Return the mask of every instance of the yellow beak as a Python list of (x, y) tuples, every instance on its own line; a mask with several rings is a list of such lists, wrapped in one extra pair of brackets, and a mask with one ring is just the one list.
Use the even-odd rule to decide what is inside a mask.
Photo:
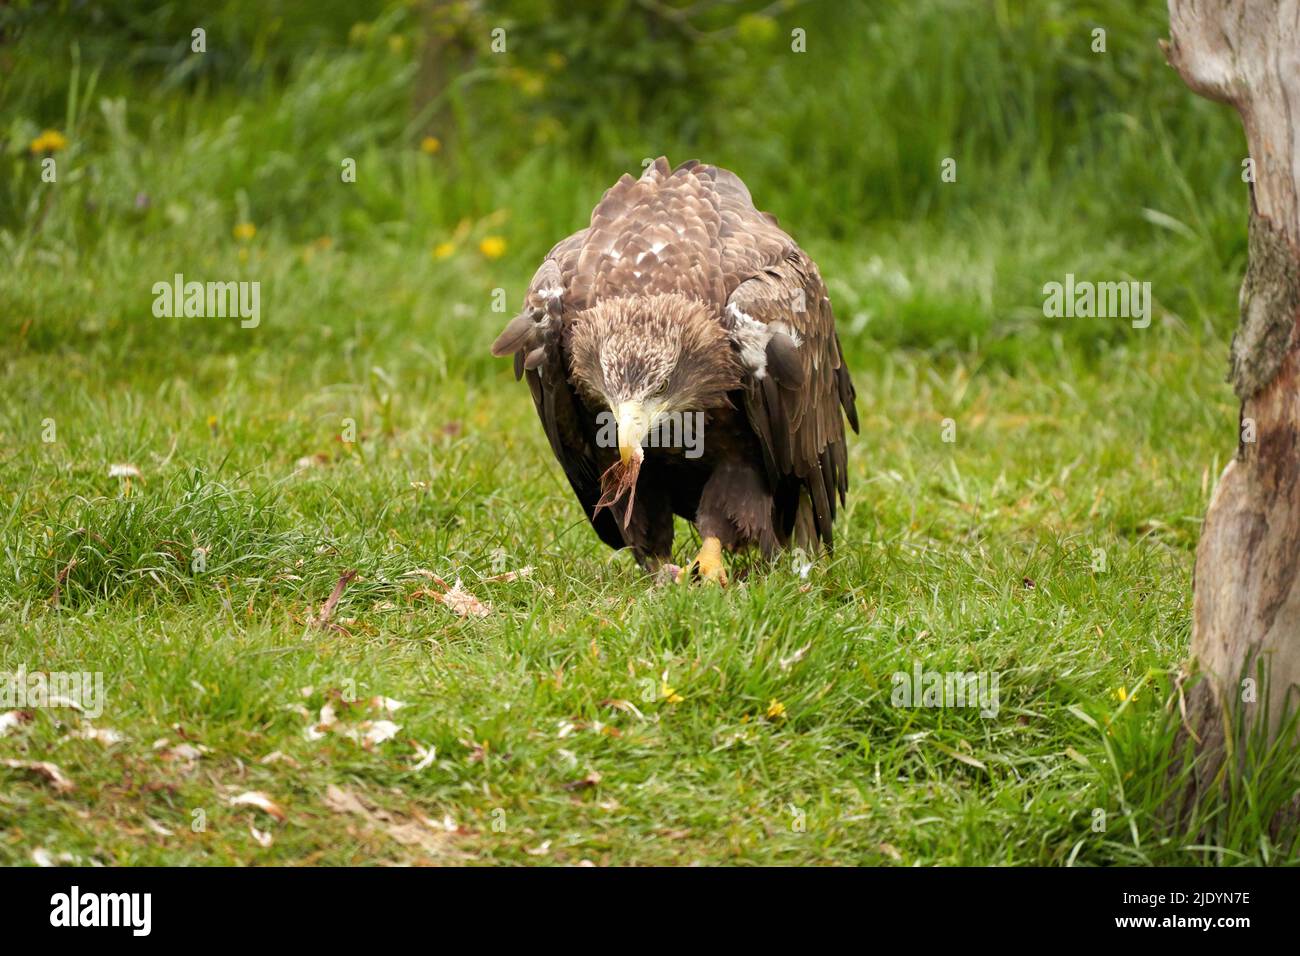
[(641, 443), (649, 431), (649, 421), (641, 402), (625, 402), (619, 404), (616, 411), (618, 440), (620, 459), (624, 466), (628, 465), (634, 458), (639, 461), (644, 457)]

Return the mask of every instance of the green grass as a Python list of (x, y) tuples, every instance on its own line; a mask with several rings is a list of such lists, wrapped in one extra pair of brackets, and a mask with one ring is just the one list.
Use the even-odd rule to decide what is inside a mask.
[[(535, 144), (515, 126), (536, 117), (486, 81), (456, 107), (470, 151), (422, 155), (405, 112), (413, 67), (384, 41), (413, 22), (398, 6), (378, 17), (366, 43), (302, 53), (240, 72), (237, 49), (198, 67), (181, 58), (151, 87), (86, 37), (74, 55), (67, 33), (38, 34), (16, 57), (51, 56), (0, 91), (13, 113), (3, 160), (15, 173), (0, 190), (0, 377), (0, 671), (102, 671), (112, 743), (83, 738), (74, 712), (44, 709), (0, 738), (0, 760), (53, 761), (77, 786), (62, 793), (31, 772), (0, 766), (0, 864), (51, 858), (112, 863), (504, 863), (1275, 864), (1300, 860), (1300, 837), (1269, 822), (1300, 786), (1300, 757), (1282, 752), (1257, 759), (1177, 826), (1166, 821), (1176, 673), (1188, 650), (1192, 567), (1201, 517), (1235, 440), (1237, 405), (1222, 377), (1246, 244), (1238, 127), (1180, 88), (1155, 51), (1160, 11), (1110, 3), (1079, 11), (934, 3), (862, 8), (858, 28), (811, 34), (829, 54), (772, 69), (752, 54), (718, 80), (712, 120), (607, 122), (594, 144)], [(540, 253), (581, 222), (603, 187), (654, 152), (729, 163), (816, 258), (830, 286), (862, 416), (836, 549), (801, 576), (791, 560), (740, 562), (745, 578), (726, 590), (656, 585), (594, 538), (549, 451), (526, 391), (487, 347), (509, 314), (491, 311), (495, 288), (515, 307)], [(1158, 308), (1145, 331), (1120, 320), (1044, 319), (1041, 286), (1065, 275), (1151, 281)], [(151, 286), (173, 276), (261, 281), (263, 323), (153, 317)], [(1000, 710), (895, 707), (891, 676), (919, 662), (926, 670), (998, 673)], [(57, 187), (41, 184), (25, 143), (45, 126), (69, 133)], [(341, 732), (386, 716), (354, 695), (400, 699), (397, 736), (368, 748)], [(490, 605), (486, 617), (459, 617), (433, 597), (432, 572)], [(1111, 26), (1112, 61), (1079, 52), (1094, 18)], [(326, 628), (311, 623), (342, 574), (356, 569)], [(284, 822), (229, 798), (260, 790), (284, 808)], [(317, 740), (306, 734), (328, 703), (341, 723)], [(938, 158), (961, 156), (958, 183), (939, 184)], [(358, 183), (339, 183), (337, 156), (358, 158)], [(508, 240), (504, 259), (477, 252), (487, 234)], [(835, 62), (873, 63), (863, 74), (829, 70)], [(126, 462), (142, 473), (127, 483), (108, 470)], [(696, 543), (682, 524), (678, 558)]]
[[(143, 281), (122, 267), (61, 288), (7, 361), (3, 437), (5, 580), (0, 668), (103, 671), (108, 705), (96, 724), (124, 735), (118, 744), (70, 739), (71, 713), (49, 710), (0, 741), (5, 758), (54, 760), (79, 786), (64, 796), (20, 772), (2, 770), (0, 860), (22, 863), (35, 848), (106, 862), (365, 862), (421, 858), (520, 862), (1167, 863), (1295, 860), (1296, 846), (1267, 836), (1267, 807), (1243, 798), (1207, 811), (1230, 842), (1162, 829), (1156, 812), (1166, 761), (1168, 676), (1187, 650), (1190, 571), (1198, 524), (1234, 426), (1235, 407), (1217, 375), (1224, 349), (1168, 321), (1133, 331), (1099, 365), (1066, 350), (1014, 370), (952, 355), (870, 347), (869, 330), (851, 340), (864, 433), (852, 443), (852, 486), (834, 557), (820, 557), (805, 581), (783, 560), (727, 590), (652, 586), (627, 557), (607, 552), (586, 526), (549, 454), (524, 388), (483, 356), (499, 319), (436, 306), (462, 275), (508, 267), (515, 286), (527, 278), (517, 267), (455, 261), (411, 313), (399, 313), (380, 290), (405, 258), (330, 252), (302, 267), (297, 248), (253, 240), (271, 270), (320, 269), (325, 284), (353, 291), (354, 309), (318, 309), (314, 294), (286, 295), (254, 331), (223, 320), (155, 320), (132, 310)], [(1000, 713), (892, 707), (890, 675), (920, 661), (927, 670), (999, 673)], [(339, 735), (305, 739), (322, 705), (346, 690), (403, 700), (397, 737), (368, 750)], [(358, 792), (395, 815), (449, 816), (464, 830), (433, 850), (390, 840), (385, 826), (326, 806), (330, 784)], [(417, 568), (455, 579), (492, 607), (488, 617), (462, 619), (425, 595)], [(285, 806), (285, 824), (222, 801), (246, 789), (263, 791)], [(359, 569), (333, 615), (347, 633), (309, 625), (344, 570)], [(209, 747), (191, 773), (162, 758), (159, 738)], [(916, 272), (899, 245), (881, 245), (882, 269)], [(124, 461), (143, 472), (129, 487), (107, 469)], [(528, 564), (537, 571), (511, 583), (483, 579)], [(437, 761), (416, 773), (417, 745), (437, 747)], [(265, 850), (248, 833), (252, 819), (276, 836)], [(339, 442), (343, 418), (357, 421), (358, 443)], [(942, 418), (957, 422), (957, 442), (941, 441)], [(193, 548), (206, 548), (206, 571), (191, 570)], [(962, 264), (932, 286), (961, 285)], [(1294, 760), (1270, 771), (1294, 785)], [(54, 419), (58, 441), (41, 442), (44, 420)], [(205, 810), (207, 830), (190, 831), (193, 810)], [(56, 288), (37, 266), (34, 288)], [(598, 785), (566, 790), (596, 771)], [(260, 763), (277, 750), (295, 762)]]

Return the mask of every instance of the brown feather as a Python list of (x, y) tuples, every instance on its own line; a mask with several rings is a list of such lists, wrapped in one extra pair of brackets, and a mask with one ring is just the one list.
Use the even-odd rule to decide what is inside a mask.
[[(593, 211), (589, 226), (554, 246), (528, 285), (523, 314), (511, 322), (493, 344), (493, 354), (515, 354), (516, 374), (526, 373), (551, 446), (602, 540), (616, 547), (629, 544), (643, 563), (671, 546), (673, 510), (733, 548), (754, 544), (767, 551), (792, 539), (807, 548), (818, 538), (829, 548), (837, 501), (846, 500), (847, 466), (844, 420), (858, 430), (854, 388), (844, 363), (827, 292), (816, 266), (768, 214), (757, 210), (746, 186), (734, 173), (692, 160), (673, 169), (661, 156), (637, 178), (625, 175), (607, 191)], [(649, 449), (643, 466), (622, 468), (613, 450), (596, 446), (596, 418), (618, 386), (630, 391), (662, 379), (666, 395), (709, 414), (702, 458), (688, 460), (677, 450)]]

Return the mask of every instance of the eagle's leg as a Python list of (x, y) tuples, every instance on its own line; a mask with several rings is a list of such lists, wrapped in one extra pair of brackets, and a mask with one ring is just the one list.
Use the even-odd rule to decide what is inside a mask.
[(659, 576), (660, 568), (675, 567), (670, 564), (674, 535), (673, 514), (670, 500), (656, 481), (638, 481), (630, 517), (626, 510), (626, 498), (619, 502), (613, 510), (627, 546), (631, 549), (638, 564), (649, 574)]
[(678, 575), (678, 581), (694, 576), (709, 582), (713, 582), (725, 587), (728, 582), (722, 551), (722, 544), (720, 538), (713, 536), (705, 536), (698, 555), (690, 565), (681, 569)]
[(777, 540), (772, 522), (773, 498), (764, 473), (750, 461), (737, 456), (725, 460), (716, 466), (702, 490), (694, 521), (702, 539), (701, 550), (688, 570), (704, 580), (726, 585), (727, 578), (723, 556), (723, 549), (734, 552), (756, 544), (766, 551), (776, 546)]

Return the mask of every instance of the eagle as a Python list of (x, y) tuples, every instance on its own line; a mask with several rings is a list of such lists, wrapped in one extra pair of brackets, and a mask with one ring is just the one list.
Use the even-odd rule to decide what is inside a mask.
[[(769, 213), (758, 211), (742, 179), (725, 169), (691, 160), (674, 168), (660, 156), (637, 179), (626, 174), (602, 196), (586, 227), (553, 246), (530, 282), (522, 309), (491, 346), (498, 358), (513, 354), (516, 379), (525, 378), (550, 445), (597, 536), (613, 549), (630, 548), (638, 563), (650, 573), (728, 583), (723, 553), (758, 548), (766, 558), (793, 544), (812, 554), (819, 544), (830, 550), (837, 504), (844, 506), (847, 488), (845, 419), (858, 432), (854, 385), (845, 365), (827, 290), (816, 265)], [(675, 514), (693, 523), (701, 539), (699, 555), (683, 569), (671, 564)]]

